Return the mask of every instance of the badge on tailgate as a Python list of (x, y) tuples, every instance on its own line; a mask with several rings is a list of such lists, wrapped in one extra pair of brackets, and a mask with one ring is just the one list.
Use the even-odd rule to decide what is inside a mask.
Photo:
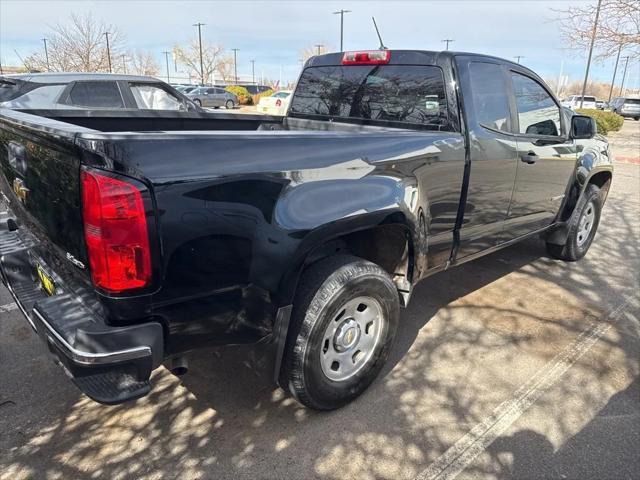
[(37, 272), (40, 283), (44, 291), (50, 296), (54, 294), (56, 289), (54, 281), (52, 277), (38, 264), (37, 267)]

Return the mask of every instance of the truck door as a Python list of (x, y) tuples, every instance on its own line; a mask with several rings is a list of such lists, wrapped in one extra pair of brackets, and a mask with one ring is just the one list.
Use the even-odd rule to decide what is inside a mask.
[(461, 259), (491, 247), (499, 243), (515, 181), (517, 165), (517, 147), (515, 137), (511, 132), (513, 121), (509, 98), (508, 78), (505, 67), (498, 61), (494, 61), (490, 58), (461, 56), (456, 58), (468, 129), (470, 168), (469, 181), (463, 221), (459, 231), (460, 241), (456, 258)]
[(513, 94), (512, 99), (515, 115), (513, 128), (516, 135), (518, 158), (516, 180), (505, 226), (504, 239), (506, 241), (548, 226), (553, 222), (563, 200), (569, 180), (574, 170), (577, 156), (575, 141), (568, 139), (567, 130), (560, 108), (553, 97), (541, 83), (523, 71), (512, 70), (508, 72)]

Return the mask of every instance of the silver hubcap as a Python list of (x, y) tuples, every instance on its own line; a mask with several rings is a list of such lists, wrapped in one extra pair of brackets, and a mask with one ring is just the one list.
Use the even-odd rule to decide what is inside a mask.
[(354, 298), (343, 305), (329, 324), (324, 332), (320, 354), (320, 360), (323, 373), (330, 379), (334, 381), (343, 381), (352, 377), (368, 363), (380, 341), (385, 319), (383, 315), (381, 306), (378, 301), (370, 297), (363, 296)]
[(593, 227), (594, 222), (595, 218), (595, 207), (593, 202), (589, 202), (583, 212), (579, 222), (577, 237), (577, 242), (578, 246), (582, 246), (586, 242)]

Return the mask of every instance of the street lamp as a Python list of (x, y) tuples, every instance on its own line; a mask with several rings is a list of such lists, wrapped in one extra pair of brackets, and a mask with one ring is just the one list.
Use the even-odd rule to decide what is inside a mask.
[(344, 14), (348, 13), (352, 13), (351, 12), (350, 10), (344, 10), (342, 9), (340, 10), (332, 13), (335, 14), (339, 14), (340, 16), (340, 50), (342, 53), (343, 49), (343, 39), (344, 19)]
[(623, 58), (625, 58), (625, 66), (623, 74), (622, 82), (621, 84), (619, 96), (622, 96), (623, 94), (623, 89), (626, 77), (627, 70), (629, 59), (631, 57), (627, 56)]
[(201, 31), (201, 27), (205, 25), (206, 24), (201, 23), (197, 23), (192, 25), (192, 26), (196, 26), (198, 28), (199, 44), (200, 67), (201, 79), (201, 85), (204, 85), (204, 78), (203, 61), (202, 44)]
[(320, 55), (321, 53), (321, 48), (325, 46), (322, 44), (316, 44), (314, 45), (317, 49), (317, 55)]
[(108, 63), (109, 73), (112, 73), (112, 69), (110, 52), (109, 37), (109, 36), (111, 32), (104, 32), (104, 33), (106, 40), (107, 55)]
[(521, 55), (514, 56), (515, 60), (516, 59), (518, 64), (520, 64), (520, 60), (525, 57)]
[(50, 66), (48, 54), (47, 43), (47, 39), (45, 38), (43, 38), (44, 47), (45, 55), (46, 59), (47, 71), (51, 71)]
[(232, 48), (234, 49), (230, 49), (234, 52), (234, 74), (235, 82), (236, 86), (238, 84), (237, 65), (237, 51), (239, 51), (240, 50), (236, 48)]
[(122, 64), (123, 62), (123, 68), (124, 74), (128, 74), (127, 73), (126, 61), (125, 54), (121, 54)]
[(581, 93), (580, 105), (579, 109), (583, 107), (584, 96), (585, 94), (588, 77), (590, 66), (596, 34), (599, 17), (602, 0), (598, 0), (594, 25), (591, 37), (590, 47), (586, 69), (585, 74), (583, 85)]
[(252, 83), (255, 84), (255, 60), (250, 60), (250, 62), (252, 65)]
[(446, 49), (448, 52), (449, 48), (449, 44), (454, 42), (456, 40), (450, 39), (444, 39), (443, 38), (442, 43), (446, 43)]
[(167, 83), (170, 83), (169, 68), (169, 55), (172, 53), (168, 51), (164, 51), (162, 52), (165, 56), (166, 65)]

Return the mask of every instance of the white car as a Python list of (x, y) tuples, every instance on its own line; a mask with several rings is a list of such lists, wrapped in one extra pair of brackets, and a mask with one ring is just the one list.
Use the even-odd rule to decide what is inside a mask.
[(288, 107), (292, 92), (292, 91), (282, 90), (272, 94), (271, 96), (265, 97), (261, 97), (257, 106), (257, 111), (263, 113), (274, 115), (285, 115)]
[(582, 96), (580, 95), (571, 95), (566, 99), (561, 102), (563, 106), (567, 107), (573, 110), (581, 108), (586, 109), (597, 109), (596, 98), (593, 96), (586, 96), (585, 94), (582, 106), (580, 105)]

